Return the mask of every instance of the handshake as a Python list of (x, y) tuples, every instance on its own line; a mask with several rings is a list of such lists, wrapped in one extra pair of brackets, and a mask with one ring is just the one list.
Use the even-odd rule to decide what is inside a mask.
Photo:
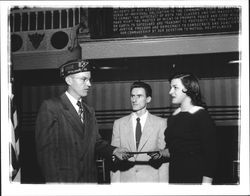
[(127, 160), (131, 157), (132, 157), (136, 154), (146, 154), (150, 156), (151, 158), (151, 159), (155, 160), (163, 158), (169, 158), (170, 156), (169, 150), (167, 149), (153, 151), (143, 152), (129, 152), (127, 148), (125, 148), (119, 147), (121, 148), (116, 148), (113, 153), (114, 156), (120, 160)]

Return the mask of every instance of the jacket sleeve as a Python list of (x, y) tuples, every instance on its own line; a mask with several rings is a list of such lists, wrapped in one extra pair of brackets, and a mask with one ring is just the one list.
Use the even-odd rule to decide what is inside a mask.
[(162, 119), (160, 123), (160, 129), (158, 137), (158, 148), (160, 149), (164, 149), (166, 145), (165, 138), (165, 137), (164, 133), (167, 126), (167, 121), (164, 119)]
[(111, 145), (113, 146), (120, 147), (121, 145), (120, 140), (119, 125), (118, 121), (115, 121), (113, 127), (112, 137), (111, 141)]
[[(166, 144), (165, 143), (165, 138), (164, 133), (167, 126), (167, 120), (163, 119), (160, 124), (160, 129), (158, 139), (158, 148), (160, 149), (164, 149)], [(160, 167), (158, 171), (159, 175), (159, 182), (168, 182), (168, 173), (169, 163), (163, 163)]]
[[(119, 126), (119, 125), (118, 121), (115, 121), (113, 127), (112, 137), (111, 141), (111, 145), (114, 146), (119, 147), (121, 146), (120, 141)], [(120, 171), (118, 170), (116, 171), (111, 171), (110, 174), (111, 179), (111, 183), (116, 182), (120, 182)]]
[(58, 119), (53, 110), (52, 112), (51, 107), (50, 108), (47, 101), (44, 101), (41, 106), (37, 116), (35, 132), (36, 150), (37, 152), (38, 162), (41, 168), (46, 181), (47, 182), (59, 182), (61, 181), (59, 172), (58, 167), (59, 169), (58, 161), (59, 163), (58, 156)]

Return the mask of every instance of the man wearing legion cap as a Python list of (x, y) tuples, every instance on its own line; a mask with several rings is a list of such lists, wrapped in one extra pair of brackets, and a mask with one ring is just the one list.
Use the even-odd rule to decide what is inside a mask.
[(89, 60), (77, 60), (69, 61), (60, 66), (60, 76), (63, 77), (68, 87), (65, 93), (64, 93), (59, 97), (52, 98), (43, 102), (38, 113), (36, 124), (36, 130), (35, 134), (37, 155), (39, 164), (46, 182), (81, 182), (92, 183), (97, 182), (97, 171), (95, 159), (97, 152), (109, 158), (115, 156), (121, 160), (127, 158), (127, 149), (123, 148), (117, 148), (110, 145), (100, 137), (95, 116), (94, 109), (87, 105), (82, 98), (86, 96), (91, 86), (91, 66)]

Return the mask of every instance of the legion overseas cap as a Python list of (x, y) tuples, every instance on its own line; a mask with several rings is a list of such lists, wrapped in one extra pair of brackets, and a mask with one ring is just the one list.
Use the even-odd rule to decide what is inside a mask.
[(91, 67), (89, 62), (88, 60), (78, 59), (76, 60), (72, 60), (67, 62), (60, 66), (60, 75), (61, 77), (65, 77), (71, 74), (75, 74), (75, 73), (91, 71)]

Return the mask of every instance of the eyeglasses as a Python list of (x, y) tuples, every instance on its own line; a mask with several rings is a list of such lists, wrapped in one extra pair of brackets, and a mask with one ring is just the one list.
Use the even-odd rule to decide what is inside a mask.
[(75, 79), (81, 80), (82, 82), (86, 83), (90, 82), (88, 83), (92, 83), (92, 79), (91, 78), (83, 77), (72, 77)]

